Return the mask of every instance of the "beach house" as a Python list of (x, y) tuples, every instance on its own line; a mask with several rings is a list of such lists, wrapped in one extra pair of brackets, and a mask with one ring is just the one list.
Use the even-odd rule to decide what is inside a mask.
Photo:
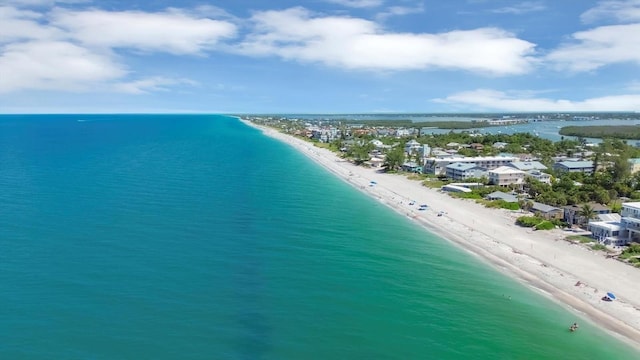
[[(587, 223), (589, 219), (584, 219), (579, 215), (582, 209), (582, 205), (568, 205), (563, 207), (564, 213), (563, 221), (567, 222), (569, 225), (573, 225), (583, 223)], [(591, 202), (587, 204), (593, 211), (594, 215), (607, 214), (611, 214), (611, 209), (608, 207), (595, 202)]]
[(422, 144), (413, 139), (412, 139), (406, 143), (404, 148), (404, 152), (407, 154), (411, 154), (418, 153), (422, 150)]
[(591, 174), (594, 170), (594, 166), (593, 161), (561, 161), (554, 164), (553, 167), (556, 171), (560, 173), (573, 172), (581, 172), (587, 174)]
[(542, 217), (548, 220), (556, 219), (557, 220), (562, 219), (564, 214), (563, 209), (558, 208), (548, 205), (536, 202), (533, 202), (530, 211), (537, 215), (537, 216)]
[(632, 202), (628, 203), (623, 203), (621, 213), (621, 230), (620, 237), (626, 237), (626, 243), (640, 240), (640, 202)]
[(446, 166), (446, 178), (454, 180), (466, 180), (472, 178), (476, 178), (478, 179), (486, 175), (486, 169), (480, 167), (475, 163), (454, 163)]
[(623, 203), (619, 221), (614, 220), (604, 221), (595, 221), (589, 223), (589, 229), (592, 233), (592, 237), (598, 240), (598, 242), (608, 245), (613, 245), (618, 246), (627, 245), (632, 242), (640, 242), (640, 202), (631, 202), (629, 203)]
[(546, 184), (551, 184), (551, 175), (543, 172), (539, 170), (530, 170), (525, 172), (525, 178), (531, 178)]
[(507, 186), (514, 185), (521, 186), (524, 182), (525, 172), (508, 166), (500, 166), (500, 167), (487, 171), (489, 182), (491, 184), (501, 186)]
[(485, 197), (488, 200), (502, 200), (509, 203), (514, 203), (518, 202), (518, 198), (514, 195), (508, 193), (497, 191), (496, 191), (489, 194)]

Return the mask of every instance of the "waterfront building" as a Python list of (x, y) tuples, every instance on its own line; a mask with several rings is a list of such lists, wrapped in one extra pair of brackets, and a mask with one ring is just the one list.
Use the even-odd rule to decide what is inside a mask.
[[(573, 225), (588, 222), (588, 221), (579, 215), (582, 209), (582, 205), (568, 205), (563, 207), (564, 211), (564, 216), (563, 221), (567, 222), (569, 225)], [(609, 207), (594, 202), (590, 202), (586, 204), (593, 210), (595, 215), (608, 214), (612, 213)]]
[(561, 161), (554, 164), (553, 168), (560, 173), (573, 172), (581, 172), (587, 174), (593, 173), (594, 169), (593, 161)]
[(596, 240), (602, 244), (618, 246), (627, 245), (633, 242), (640, 242), (640, 202), (622, 203), (621, 218), (619, 222), (613, 221), (595, 221), (589, 223), (589, 229)]
[(454, 163), (446, 166), (446, 178), (454, 180), (466, 180), (472, 178), (480, 178), (486, 175), (486, 169), (480, 167), (475, 163)]
[(516, 169), (524, 171), (537, 170), (546, 170), (547, 168), (546, 166), (538, 161), (514, 161), (510, 163), (507, 165)]
[(507, 193), (499, 191), (495, 191), (487, 195), (486, 198), (488, 200), (502, 200), (509, 203), (514, 203), (518, 202), (518, 198), (514, 195)]
[(446, 175), (446, 167), (451, 164), (458, 163), (474, 163), (479, 167), (489, 170), (495, 169), (502, 166), (506, 166), (517, 158), (510, 156), (497, 156), (475, 157), (449, 157), (431, 157), (426, 159), (425, 163), (424, 172), (427, 173), (442, 176)]
[(525, 177), (529, 177), (546, 184), (551, 184), (551, 175), (540, 171), (538, 170), (530, 170), (525, 172)]
[(530, 210), (532, 212), (538, 216), (544, 218), (548, 220), (553, 220), (551, 219), (557, 220), (562, 219), (564, 214), (563, 209), (558, 208), (548, 205), (536, 202), (534, 202)]
[(502, 166), (488, 171), (489, 183), (494, 185), (503, 186), (516, 185), (521, 186), (524, 182), (525, 172), (508, 166)]

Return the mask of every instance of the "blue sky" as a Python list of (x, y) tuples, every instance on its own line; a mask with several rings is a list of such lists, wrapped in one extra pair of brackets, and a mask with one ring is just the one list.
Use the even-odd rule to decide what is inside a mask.
[(344, 113), (433, 112), (640, 111), (640, 0), (533, 0), (529, 1), (487, 0), (226, 0), (222, 1), (162, 0), (0, 0), (0, 113), (185, 112), (226, 113)]

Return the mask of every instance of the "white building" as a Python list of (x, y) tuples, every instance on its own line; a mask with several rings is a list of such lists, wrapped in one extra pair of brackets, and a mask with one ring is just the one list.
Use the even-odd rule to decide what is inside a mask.
[(413, 139), (412, 139), (406, 143), (404, 149), (405, 153), (410, 154), (419, 153), (422, 149), (422, 144)]
[(433, 157), (426, 159), (424, 172), (441, 176), (446, 174), (446, 169), (448, 165), (456, 163), (474, 163), (479, 167), (490, 170), (503, 166), (505, 166), (516, 159), (514, 156), (498, 156), (476, 157), (464, 157), (456, 156), (458, 157), (440, 158)]
[(598, 221), (589, 223), (589, 228), (592, 233), (592, 237), (598, 240), (598, 242), (608, 245), (614, 245), (618, 246), (625, 245), (635, 241), (636, 242), (640, 241), (640, 202), (622, 203), (621, 219), (619, 222), (615, 221)]
[(504, 186), (515, 185), (522, 185), (524, 181), (525, 172), (508, 166), (502, 166), (488, 171), (489, 182), (494, 185)]
[(457, 180), (466, 180), (472, 178), (481, 178), (482, 176), (486, 176), (486, 170), (478, 166), (474, 163), (455, 163), (447, 166), (446, 169), (446, 177), (450, 179)]
[(513, 161), (507, 166), (510, 166), (519, 170), (525, 171), (538, 170), (546, 170), (547, 168), (545, 165), (537, 161)]
[(542, 172), (538, 170), (531, 170), (525, 172), (525, 177), (529, 177), (546, 184), (551, 184), (551, 175)]

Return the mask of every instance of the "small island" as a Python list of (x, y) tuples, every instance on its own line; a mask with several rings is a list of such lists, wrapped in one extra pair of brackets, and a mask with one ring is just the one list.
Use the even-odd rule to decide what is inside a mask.
[(560, 129), (559, 134), (565, 136), (573, 136), (591, 138), (610, 138), (623, 139), (640, 140), (640, 125), (614, 125), (612, 126), (567, 126)]

